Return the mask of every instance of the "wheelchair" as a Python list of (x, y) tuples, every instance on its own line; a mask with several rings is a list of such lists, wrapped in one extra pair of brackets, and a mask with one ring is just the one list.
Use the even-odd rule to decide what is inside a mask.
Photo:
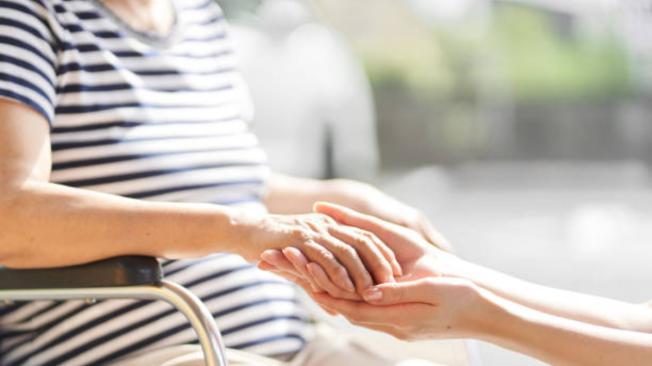
[(190, 291), (177, 284), (165, 280), (161, 267), (157, 259), (150, 257), (129, 256), (108, 259), (88, 264), (62, 268), (44, 269), (11, 269), (0, 266), (0, 304), (10, 304), (16, 301), (51, 300), (84, 300), (90, 303), (102, 299), (126, 299), (159, 300), (167, 302), (187, 318), (197, 335), (204, 355), (206, 366), (227, 366), (225, 347), (219, 330), (211, 314), (201, 301)]

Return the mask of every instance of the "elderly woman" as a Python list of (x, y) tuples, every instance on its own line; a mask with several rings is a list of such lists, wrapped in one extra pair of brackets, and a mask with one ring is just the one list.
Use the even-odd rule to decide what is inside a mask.
[(342, 224), (360, 228), (375, 234), (393, 249), (404, 273), (395, 283), (381, 284), (363, 291), (362, 297), (341, 291), (330, 281), (320, 265), (310, 261), (296, 248), (283, 250), (284, 255), (274, 250), (264, 252), (260, 267), (280, 274), (301, 284), (314, 299), (331, 314), (342, 314), (355, 324), (387, 333), (406, 340), (445, 338), (477, 338), (539, 359), (549, 364), (605, 366), (617, 365), (640, 366), (652, 364), (652, 307), (648, 304), (633, 304), (535, 285), (468, 262), (432, 247), (412, 231), (384, 221), (337, 205), (319, 204), (316, 208), (318, 212), (329, 215)]
[[(417, 212), (362, 184), (343, 181), (318, 182), (267, 174), (264, 155), (246, 126), (251, 104), (237, 71), (221, 11), (212, 0), (0, 0), (0, 265), (19, 268), (66, 266), (117, 256), (137, 254), (167, 258), (163, 265), (167, 277), (189, 288), (205, 302), (223, 331), (227, 346), (304, 365), (339, 364), (389, 365), (394, 364), (341, 338), (335, 343), (315, 329), (296, 298), (295, 288), (283, 280), (248, 264), (244, 259), (256, 259), (263, 250), (294, 246), (323, 268), (344, 292), (359, 292), (375, 283), (389, 282), (400, 270), (391, 251), (372, 235), (337, 225), (324, 215), (287, 216), (310, 211), (313, 202), (321, 199), (343, 203), (395, 222), (429, 232)], [(5, 366), (119, 364), (150, 365), (201, 364), (188, 322), (161, 302), (117, 300), (88, 304), (76, 301), (20, 303), (0, 306), (0, 364)]]

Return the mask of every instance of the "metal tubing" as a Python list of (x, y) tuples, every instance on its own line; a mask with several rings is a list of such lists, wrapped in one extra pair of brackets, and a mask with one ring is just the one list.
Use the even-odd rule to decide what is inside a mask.
[(163, 280), (159, 286), (141, 286), (96, 288), (60, 289), (0, 290), (0, 302), (47, 300), (81, 300), (104, 299), (130, 299), (161, 300), (170, 304), (184, 314), (196, 332), (201, 345), (205, 360), (207, 366), (228, 366), (224, 345), (219, 331), (211, 314), (200, 300), (192, 293), (179, 285)]

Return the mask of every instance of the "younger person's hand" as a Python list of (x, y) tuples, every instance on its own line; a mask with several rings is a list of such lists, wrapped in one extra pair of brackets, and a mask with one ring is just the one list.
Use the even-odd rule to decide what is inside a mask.
[(438, 233), (428, 219), (422, 212), (415, 208), (405, 204), (372, 186), (364, 183), (347, 180), (335, 180), (330, 184), (335, 185), (342, 198), (336, 202), (352, 208), (361, 213), (378, 218), (384, 221), (410, 229), (422, 236), (425, 241), (447, 252), (452, 252), (452, 245)]
[(323, 308), (332, 315), (340, 314), (353, 324), (386, 333), (403, 340), (447, 339), (477, 337), (485, 330), (483, 325), (492, 309), (491, 295), (468, 280), (449, 278), (425, 278), (420, 280), (397, 283), (391, 283), (379, 285), (368, 291), (365, 296), (367, 303), (338, 299), (322, 293), (311, 293), (310, 296)]
[[(344, 297), (337, 298), (322, 291), (313, 291), (311, 281), (292, 270), (276, 272), (303, 287), (312, 299), (328, 313), (334, 316), (341, 315), (354, 325), (386, 333), (402, 340), (443, 339), (477, 337), (487, 330), (483, 325), (492, 310), (492, 295), (469, 281), (463, 279), (440, 277), (433, 277), (404, 282), (381, 284), (365, 291), (364, 300), (346, 293)], [(274, 269), (293, 267), (290, 263), (282, 263), (286, 258), (279, 252), (275, 253), (276, 258), (267, 258), (280, 265)]]

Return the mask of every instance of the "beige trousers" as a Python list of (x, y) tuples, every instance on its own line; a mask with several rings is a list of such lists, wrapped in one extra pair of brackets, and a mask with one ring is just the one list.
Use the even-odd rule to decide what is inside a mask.
[[(413, 359), (407, 360), (398, 358), (390, 359), (379, 355), (379, 353), (357, 342), (351, 337), (340, 334), (331, 327), (320, 325), (317, 329), (315, 337), (310, 341), (306, 347), (289, 362), (283, 362), (235, 350), (227, 350), (227, 354), (230, 364), (234, 366), (367, 366), (434, 366), (439, 365), (432, 362)], [(158, 350), (124, 359), (110, 366), (204, 366), (203, 357), (200, 347), (195, 345), (181, 345)]]

